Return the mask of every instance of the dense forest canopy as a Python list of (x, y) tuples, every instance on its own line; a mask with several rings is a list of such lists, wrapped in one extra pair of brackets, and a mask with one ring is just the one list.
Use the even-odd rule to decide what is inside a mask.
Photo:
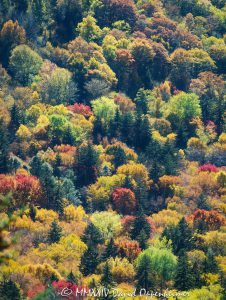
[[(167, 299), (209, 300), (226, 300), (226, 233), (225, 229), (226, 197), (226, 98), (225, 93), (226, 55), (226, 8), (224, 0), (0, 0), (0, 221), (0, 300), (52, 300), (64, 287), (74, 292), (79, 286), (88, 289), (107, 288), (110, 292), (106, 297), (99, 295), (97, 299), (117, 299), (111, 290), (130, 295), (136, 290), (136, 299), (144, 299), (138, 295), (141, 289), (162, 293), (167, 290), (177, 295)], [(74, 293), (65, 299), (76, 299)]]

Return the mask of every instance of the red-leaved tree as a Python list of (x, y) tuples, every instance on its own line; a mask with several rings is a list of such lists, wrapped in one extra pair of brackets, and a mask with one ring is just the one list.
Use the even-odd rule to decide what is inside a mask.
[(20, 208), (25, 205), (32, 203), (33, 204), (40, 204), (39, 202), (42, 200), (43, 196), (42, 189), (39, 181), (37, 177), (28, 175), (20, 174), (14, 176), (8, 175), (0, 174), (0, 193), (4, 195), (9, 194), (7, 193), (12, 192), (13, 200), (14, 200), (14, 204), (13, 204), (15, 208)]
[(84, 116), (88, 118), (89, 117), (93, 115), (92, 111), (90, 107), (90, 106), (85, 105), (77, 103), (72, 104), (74, 105), (68, 106), (68, 108), (69, 110), (74, 113), (83, 115)]
[(112, 195), (112, 199), (113, 205), (115, 210), (124, 215), (127, 214), (134, 214), (136, 210), (137, 205), (137, 201), (136, 200), (135, 195), (130, 189), (124, 188), (117, 188), (113, 191)]
[(189, 218), (194, 221), (193, 222), (194, 229), (201, 231), (217, 230), (222, 226), (225, 224), (225, 219), (221, 214), (214, 210), (208, 211), (201, 209), (199, 209), (194, 212), (194, 214)]
[(211, 164), (205, 164), (201, 166), (200, 167), (198, 170), (198, 172), (218, 172), (218, 169), (215, 165)]

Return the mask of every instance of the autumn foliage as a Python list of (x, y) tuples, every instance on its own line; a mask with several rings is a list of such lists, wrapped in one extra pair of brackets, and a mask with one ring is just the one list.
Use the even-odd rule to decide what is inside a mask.
[(218, 172), (218, 170), (216, 166), (211, 164), (207, 164), (200, 166), (199, 171), (200, 172)]
[(82, 116), (89, 117), (93, 115), (93, 114), (90, 107), (82, 104), (74, 103), (73, 105), (68, 107), (68, 109), (74, 113), (84, 115)]
[(19, 208), (20, 207), (27, 204), (28, 203), (39, 204), (42, 199), (43, 195), (41, 186), (39, 180), (34, 176), (20, 174), (13, 176), (0, 174), (0, 193), (4, 194), (5, 195), (11, 192), (13, 193), (14, 205)]
[(226, 144), (225, 121), (226, 19), (225, 0), (42, 0), (2, 0), (0, 6), (0, 300), (16, 300), (87, 299), (85, 295), (76, 296), (76, 291), (83, 289), (83, 294), (91, 288), (101, 290), (105, 288), (111, 293), (90, 298), (114, 299), (113, 289), (127, 295), (118, 298), (130, 298), (129, 293), (138, 292), (131, 298), (139, 298), (139, 290), (179, 293), (171, 298), (183, 299), (182, 293), (188, 293), (187, 300), (202, 299), (225, 299), (226, 265), (226, 235), (225, 230), (226, 200)]
[(123, 214), (129, 213), (132, 214), (136, 211), (136, 205), (137, 205), (135, 196), (133, 192), (129, 189), (123, 188), (118, 188), (113, 191), (112, 196), (113, 205), (117, 211)]
[(192, 216), (190, 218), (193, 220), (194, 228), (198, 229), (200, 225), (201, 226), (204, 226), (205, 230), (217, 230), (222, 226), (225, 224), (225, 218), (217, 212), (215, 211), (208, 211), (202, 210), (198, 209), (200, 210), (196, 210)]

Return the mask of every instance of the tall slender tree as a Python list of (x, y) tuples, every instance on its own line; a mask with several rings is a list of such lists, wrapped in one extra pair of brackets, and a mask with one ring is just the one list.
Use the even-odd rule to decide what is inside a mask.
[(97, 266), (99, 263), (98, 251), (96, 247), (94, 245), (90, 243), (88, 246), (88, 248), (84, 253), (81, 258), (80, 269), (81, 273), (85, 276), (91, 275), (91, 274), (95, 273)]
[(76, 154), (74, 168), (75, 173), (76, 177), (76, 182), (79, 187), (85, 186), (93, 183), (96, 181), (98, 172), (97, 168), (99, 163), (99, 159), (98, 154), (93, 145), (89, 142), (88, 144), (84, 144), (79, 147)]
[(60, 239), (62, 235), (62, 229), (56, 221), (57, 220), (54, 220), (51, 225), (51, 227), (48, 233), (48, 240), (50, 244), (59, 242)]
[(10, 132), (10, 141), (13, 141), (15, 137), (16, 132), (18, 129), (21, 123), (21, 114), (17, 105), (14, 103), (10, 110), (10, 122), (8, 128)]
[(69, 282), (73, 284), (78, 284), (78, 280), (77, 279), (73, 273), (72, 270), (71, 270), (67, 277), (67, 282)]
[(192, 288), (193, 286), (193, 282), (194, 280), (192, 270), (190, 264), (189, 266), (188, 258), (186, 252), (183, 251), (180, 256), (178, 262), (175, 279), (175, 286), (178, 290), (182, 291), (186, 291)]
[(137, 266), (136, 271), (136, 277), (137, 283), (136, 285), (138, 290), (142, 289), (143, 288), (147, 290), (148, 290), (153, 287), (153, 282), (151, 276), (151, 270), (150, 266), (149, 259), (148, 255), (143, 255), (143, 256), (140, 262)]
[(135, 219), (133, 223), (133, 228), (131, 232), (131, 238), (138, 241), (143, 250), (144, 249), (147, 247), (147, 243), (150, 237), (151, 229), (151, 227), (145, 216), (141, 211), (140, 214)]
[(7, 128), (4, 123), (2, 119), (0, 118), (0, 156), (0, 173), (7, 173), (9, 164), (9, 145), (8, 140), (9, 142), (9, 137)]
[(162, 234), (163, 237), (164, 235), (167, 239), (172, 241), (173, 251), (176, 255), (180, 255), (181, 251), (188, 251), (192, 249), (193, 247), (193, 240), (192, 231), (189, 226), (184, 217), (179, 222), (177, 226), (170, 226), (166, 227)]
[(103, 260), (107, 260), (108, 258), (115, 257), (117, 254), (117, 247), (115, 245), (113, 238), (111, 238), (108, 243), (104, 251), (101, 256), (102, 261)]

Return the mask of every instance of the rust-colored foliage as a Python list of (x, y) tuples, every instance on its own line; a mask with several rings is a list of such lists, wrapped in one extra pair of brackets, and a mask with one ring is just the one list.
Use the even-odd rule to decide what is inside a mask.
[(117, 255), (122, 257), (126, 257), (131, 261), (132, 261), (137, 258), (141, 251), (141, 249), (138, 242), (134, 240), (118, 239), (120, 240), (116, 240), (115, 244), (117, 248)]
[(113, 191), (112, 196), (113, 205), (114, 207), (119, 213), (126, 214), (130, 213), (131, 214), (135, 213), (136, 209), (136, 204), (137, 206), (135, 195), (130, 189), (124, 188), (118, 188)]
[(193, 215), (188, 218), (192, 220), (193, 220), (193, 224), (195, 229), (199, 229), (200, 226), (204, 227), (204, 229), (209, 230), (217, 230), (222, 226), (225, 224), (225, 219), (221, 214), (214, 210), (208, 211), (201, 209), (199, 209), (195, 211)]

